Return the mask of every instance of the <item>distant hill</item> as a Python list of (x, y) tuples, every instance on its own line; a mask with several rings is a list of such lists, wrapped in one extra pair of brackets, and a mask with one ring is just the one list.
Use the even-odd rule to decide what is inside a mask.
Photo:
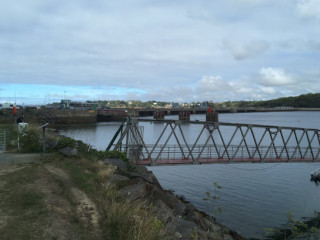
[(308, 93), (310, 94), (306, 94), (295, 97), (290, 97), (280, 98), (272, 100), (259, 102), (256, 103), (256, 107), (260, 107), (260, 106), (264, 107), (268, 107), (272, 108), (277, 107), (293, 107), (300, 108), (298, 107), (309, 108), (320, 108), (320, 93), (315, 93), (317, 94)]
[(291, 97), (285, 97), (271, 100), (263, 101), (242, 101), (232, 102), (232, 105), (236, 107), (264, 107), (269, 108), (284, 107), (305, 108), (320, 108), (320, 93), (316, 93), (314, 94), (310, 93), (308, 94), (304, 94), (299, 96)]

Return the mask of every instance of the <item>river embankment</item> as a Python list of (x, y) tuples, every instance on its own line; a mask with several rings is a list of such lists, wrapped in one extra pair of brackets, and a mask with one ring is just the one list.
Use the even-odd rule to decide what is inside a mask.
[[(177, 110), (169, 109), (110, 109), (105, 111), (101, 110), (75, 109), (62, 109), (32, 108), (29, 107), (25, 108), (17, 109), (14, 116), (12, 109), (0, 109), (0, 123), (11, 123), (16, 122), (17, 119), (22, 117), (25, 122), (42, 124), (47, 123), (54, 126), (88, 124), (95, 124), (99, 122), (103, 122), (122, 121), (128, 115), (132, 117), (139, 117), (154, 116), (154, 112), (161, 112), (165, 115), (179, 115), (180, 112), (188, 112), (191, 114), (203, 114), (207, 113), (207, 109), (196, 110), (194, 109), (175, 109)], [(252, 109), (248, 108), (238, 108), (234, 109), (230, 108), (223, 108), (219, 109), (215, 109), (215, 112), (221, 114), (236, 113), (281, 112), (294, 112), (298, 111), (311, 112), (315, 112), (320, 111), (320, 108), (258, 108)]]
[[(123, 159), (106, 158), (102, 161), (90, 154), (86, 156), (79, 154), (66, 156), (56, 153), (49, 154), (5, 154), (6, 161), (0, 172), (0, 196), (3, 203), (0, 207), (0, 234), (7, 239), (18, 239), (23, 236), (29, 239), (96, 239), (143, 240), (208, 239), (243, 239), (239, 234), (216, 222), (213, 218), (198, 210), (190, 203), (176, 196), (171, 192), (163, 189), (154, 175), (144, 167), (140, 166), (136, 167), (130, 166)], [(34, 161), (20, 162), (24, 157), (33, 158)]]
[(126, 163), (119, 159), (107, 159), (103, 161), (107, 164), (111, 164), (117, 166), (118, 171), (110, 179), (120, 187), (119, 190), (120, 195), (130, 202), (138, 203), (146, 207), (148, 207), (156, 218), (163, 223), (165, 239), (239, 239), (245, 239), (234, 231), (216, 222), (214, 218), (203, 212), (195, 208), (194, 205), (180, 197), (176, 196), (170, 191), (163, 189), (159, 182), (153, 173), (143, 166), (139, 166), (133, 171), (126, 171)]

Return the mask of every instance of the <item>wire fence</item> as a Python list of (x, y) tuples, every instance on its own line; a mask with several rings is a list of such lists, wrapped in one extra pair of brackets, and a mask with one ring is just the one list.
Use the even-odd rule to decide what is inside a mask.
[(6, 150), (6, 136), (7, 132), (6, 129), (0, 129), (0, 153), (5, 152)]

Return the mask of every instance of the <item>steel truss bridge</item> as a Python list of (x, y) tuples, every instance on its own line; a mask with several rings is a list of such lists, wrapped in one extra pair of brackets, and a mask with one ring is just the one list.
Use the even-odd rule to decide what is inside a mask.
[[(126, 152), (132, 163), (139, 165), (189, 164), (210, 163), (241, 163), (248, 162), (257, 163), (280, 162), (320, 162), (320, 130), (314, 129), (247, 124), (212, 122), (188, 121), (166, 120), (134, 119), (127, 117), (122, 123), (106, 150), (117, 150)], [(147, 135), (151, 135), (151, 132), (145, 132), (145, 128), (146, 124), (151, 124), (158, 129), (156, 135), (153, 133), (152, 143), (146, 141)]]

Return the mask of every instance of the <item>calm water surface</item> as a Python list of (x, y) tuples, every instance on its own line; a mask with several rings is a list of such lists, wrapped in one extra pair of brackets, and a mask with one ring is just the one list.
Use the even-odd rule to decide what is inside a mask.
[[(247, 163), (243, 164), (222, 164), (200, 165), (166, 166), (150, 167), (164, 188), (172, 190), (178, 195), (182, 195), (200, 209), (204, 211), (208, 210), (204, 201), (205, 192), (213, 192), (213, 182), (217, 182), (222, 188), (219, 193), (221, 197), (217, 202), (217, 207), (223, 207), (223, 212), (216, 215), (218, 221), (237, 231), (247, 238), (263, 238), (266, 228), (280, 227), (287, 222), (287, 214), (290, 210), (296, 218), (312, 217), (315, 211), (320, 211), (320, 186), (310, 181), (310, 172), (320, 167), (320, 163), (308, 163), (254, 164)], [(223, 122), (259, 124), (320, 129), (320, 112), (273, 112), (269, 113), (249, 113), (219, 114), (219, 121)], [(60, 130), (60, 133), (88, 143), (100, 150), (104, 150), (118, 128), (120, 123), (100, 123), (92, 126), (71, 127)], [(153, 143), (161, 130), (161, 126), (156, 124), (144, 123), (144, 137), (148, 143)], [(193, 126), (185, 125), (184, 129), (188, 139), (195, 139)], [(205, 120), (205, 115), (191, 115), (192, 120)], [(177, 119), (176, 115), (168, 118)]]

